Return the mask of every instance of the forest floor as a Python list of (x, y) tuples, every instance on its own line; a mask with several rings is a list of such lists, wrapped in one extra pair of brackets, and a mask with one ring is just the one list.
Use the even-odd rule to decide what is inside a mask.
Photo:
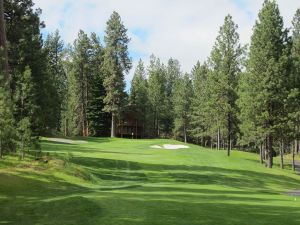
[(288, 193), (294, 190), (300, 190), (300, 177), (291, 171), (291, 166), (287, 165), (285, 170), (279, 170), (279, 160), (275, 158), (275, 165), (273, 169), (268, 169), (259, 163), (259, 156), (255, 154), (233, 151), (231, 157), (226, 157), (226, 151), (219, 151), (206, 149), (190, 144), (188, 149), (171, 150), (159, 149), (152, 149), (151, 146), (169, 144), (179, 145), (183, 143), (170, 140), (135, 140), (100, 138), (77, 139), (67, 143), (51, 139), (44, 139), (42, 145), (44, 154), (49, 151), (48, 162), (37, 162), (29, 158), (20, 162), (13, 156), (8, 156), (0, 162), (0, 224), (29, 225), (145, 225), (284, 225), (300, 225), (300, 197)]

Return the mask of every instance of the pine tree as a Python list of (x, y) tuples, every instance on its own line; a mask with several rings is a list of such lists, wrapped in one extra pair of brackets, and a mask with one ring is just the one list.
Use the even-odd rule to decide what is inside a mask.
[(211, 100), (216, 101), (212, 109), (213, 117), (217, 118), (216, 128), (219, 130), (223, 128), (226, 129), (227, 141), (227, 150), (228, 156), (230, 155), (231, 143), (235, 135), (237, 127), (237, 109), (236, 102), (237, 98), (236, 89), (241, 68), (241, 58), (243, 51), (239, 43), (239, 36), (237, 32), (238, 26), (233, 22), (232, 17), (229, 15), (225, 17), (224, 25), (220, 28), (219, 35), (213, 48), (210, 59), (210, 65), (212, 68), (211, 78), (212, 86), (211, 85), (212, 95)]
[(200, 137), (202, 141), (202, 145), (206, 146), (206, 144), (208, 141), (212, 142), (212, 138), (208, 138), (215, 134), (210, 132), (209, 126), (212, 120), (211, 120), (209, 103), (210, 101), (208, 80), (208, 76), (210, 71), (206, 62), (202, 65), (198, 61), (192, 71), (192, 77), (193, 91), (194, 95), (192, 99), (190, 116), (191, 118), (191, 123), (190, 132), (192, 136), (198, 140)]
[(189, 74), (185, 74), (182, 78), (179, 78), (174, 86), (173, 99), (174, 108), (175, 122), (175, 127), (174, 129), (175, 137), (179, 136), (180, 137), (184, 136), (184, 140), (186, 144), (187, 142), (187, 132), (189, 128), (189, 124), (190, 120), (189, 114), (190, 110), (191, 102), (193, 95), (192, 82), (191, 82)]
[[(14, 148), (14, 134), (13, 117), (11, 107), (11, 100), (9, 95), (8, 90), (5, 86), (0, 86), (0, 160), (3, 156), (5, 151), (8, 152), (13, 150)], [(0, 83), (5, 83), (1, 80), (5, 80), (4, 76), (0, 73)]]
[(111, 113), (112, 118), (111, 131), (111, 138), (116, 136), (115, 130), (116, 122), (116, 118), (118, 114), (120, 114), (124, 101), (125, 95), (124, 91), (125, 87), (124, 77), (124, 73), (128, 73), (131, 68), (131, 60), (129, 57), (128, 48), (128, 44), (130, 40), (127, 35), (127, 30), (123, 24), (120, 17), (118, 13), (114, 11), (107, 23), (104, 40), (106, 45), (105, 48), (104, 61), (103, 65), (105, 77), (104, 80), (104, 85), (106, 92), (106, 97), (104, 98), (105, 106), (104, 111)]
[(78, 81), (77, 81), (75, 73), (75, 69), (73, 65), (72, 53), (73, 51), (72, 47), (69, 45), (66, 49), (66, 58), (63, 62), (64, 67), (66, 74), (67, 79), (66, 83), (67, 89), (66, 94), (64, 98), (64, 100), (66, 107), (62, 114), (62, 125), (64, 128), (64, 132), (65, 136), (70, 136), (79, 135), (81, 131), (79, 124), (80, 109), (80, 105), (78, 99), (80, 98), (79, 87)]
[(8, 72), (9, 74), (8, 68), (8, 64), (7, 47), (6, 32), (4, 14), (4, 7), (3, 0), (1, 0), (0, 3), (0, 62), (1, 60), (0, 68), (0, 72), (3, 73), (3, 79), (1, 79), (1, 81), (0, 85), (8, 85), (9, 81)]
[(149, 106), (147, 88), (148, 84), (147, 83), (144, 65), (142, 60), (140, 59), (135, 71), (134, 76), (131, 83), (131, 88), (129, 98), (129, 106), (136, 115), (137, 115), (139, 124), (143, 125), (144, 131), (148, 130), (147, 123), (148, 116), (149, 112)]
[(66, 76), (63, 65), (64, 44), (61, 38), (58, 29), (55, 32), (48, 35), (45, 41), (44, 46), (44, 51), (46, 52), (49, 70), (49, 74), (54, 87), (52, 91), (53, 109), (53, 115), (55, 122), (55, 131), (59, 131), (62, 123), (61, 118), (62, 111), (64, 110), (64, 97), (66, 94)]
[(2, 158), (5, 151), (12, 151), (14, 146), (14, 130), (13, 123), (12, 104), (10, 92), (10, 80), (8, 66), (7, 44), (6, 37), (6, 32), (4, 16), (4, 5), (2, 0), (0, 2), (0, 159)]
[(300, 49), (300, 9), (298, 9), (294, 17), (292, 22), (293, 26), (292, 31), (292, 39), (291, 56), (292, 66), (290, 79), (289, 86), (289, 93), (287, 101), (288, 111), (288, 116), (290, 131), (290, 136), (294, 141), (294, 145), (291, 150), (292, 156), (292, 166), (295, 171), (295, 155), (299, 150), (300, 128), (300, 53), (299, 55)]
[(104, 100), (106, 93), (104, 86), (103, 87), (104, 76), (102, 66), (103, 68), (103, 60), (104, 50), (100, 42), (99, 37), (94, 33), (92, 33), (90, 38), (91, 42), (91, 58), (90, 63), (91, 73), (90, 94), (90, 98), (88, 106), (88, 118), (90, 122), (90, 131), (93, 135), (102, 136), (107, 134), (107, 130), (109, 130), (110, 124), (110, 117), (109, 113), (103, 111), (105, 105)]
[(81, 29), (78, 34), (78, 38), (74, 41), (74, 48), (72, 52), (72, 71), (76, 84), (75, 88), (77, 97), (77, 102), (74, 110), (78, 113), (78, 127), (79, 133), (83, 136), (88, 136), (90, 132), (89, 131), (90, 125), (88, 119), (88, 108), (90, 97), (90, 86), (92, 78), (91, 75), (91, 61), (90, 63), (92, 53), (91, 48), (91, 43), (89, 38), (86, 33), (85, 34)]
[[(250, 48), (249, 59), (247, 63), (247, 72), (244, 79), (243, 88), (244, 93), (241, 97), (240, 103), (241, 107), (241, 118), (246, 119), (247, 125), (243, 126), (259, 131), (254, 133), (255, 136), (259, 135), (258, 140), (265, 140), (265, 148), (267, 156), (267, 164), (270, 169), (273, 165), (273, 146), (274, 138), (277, 134), (283, 107), (283, 102), (285, 92), (284, 83), (286, 74), (283, 70), (281, 61), (284, 50), (285, 50), (286, 32), (283, 28), (283, 21), (277, 5), (274, 1), (265, 0), (262, 8), (259, 13), (258, 19), (254, 27), (254, 32), (251, 38), (251, 43)], [(247, 93), (252, 98), (246, 97)]]
[(24, 159), (25, 155), (25, 151), (30, 149), (33, 145), (34, 141), (34, 137), (33, 126), (35, 106), (34, 101), (34, 88), (32, 82), (32, 77), (30, 68), (26, 67), (25, 71), (18, 84), (18, 91), (16, 99), (17, 99), (18, 110), (17, 115), (17, 126), (18, 146), (20, 154), (20, 159)]
[(44, 23), (40, 21), (41, 9), (34, 9), (34, 3), (30, 0), (22, 0), (18, 1), (4, 1), (5, 19), (6, 23), (7, 39), (9, 43), (8, 50), (8, 60), (11, 78), (11, 91), (13, 96), (18, 92), (17, 87), (20, 80), (27, 66), (31, 68), (32, 80), (34, 86), (39, 88), (34, 88), (34, 92), (35, 104), (37, 105), (34, 118), (33, 125), (35, 132), (43, 133), (50, 132), (55, 126), (53, 115), (54, 115), (53, 108), (54, 103), (52, 97), (52, 93), (54, 89), (54, 85), (49, 74), (47, 63), (47, 57), (42, 48), (42, 37), (40, 29), (44, 27)]
[(149, 77), (148, 82), (148, 93), (150, 106), (151, 110), (152, 118), (153, 123), (152, 124), (153, 133), (154, 135), (159, 137), (161, 133), (161, 125), (160, 123), (163, 115), (164, 109), (164, 105), (166, 97), (166, 93), (165, 89), (166, 79), (164, 68), (164, 67), (160, 62), (160, 60), (153, 55), (150, 58), (150, 64), (148, 70)]
[(175, 88), (175, 82), (176, 84), (181, 75), (181, 70), (180, 65), (178, 60), (171, 58), (168, 61), (167, 66), (163, 69), (166, 70), (162, 73), (165, 75), (165, 96), (163, 112), (161, 118), (161, 124), (162, 130), (167, 136), (171, 136), (171, 134), (174, 128), (174, 105), (173, 100), (174, 100), (173, 96)]

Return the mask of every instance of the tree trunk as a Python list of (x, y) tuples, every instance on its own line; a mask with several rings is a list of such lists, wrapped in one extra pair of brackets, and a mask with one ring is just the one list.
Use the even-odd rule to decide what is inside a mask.
[(113, 112), (112, 114), (111, 129), (111, 137), (114, 138), (116, 137), (115, 130), (115, 116)]
[(227, 156), (230, 156), (231, 146), (231, 116), (229, 112), (228, 117), (228, 133), (227, 148)]
[[(1, 133), (0, 136), (0, 158), (1, 160), (3, 156), (2, 149), (2, 142)], [(0, 130), (0, 132), (1, 132), (1, 131)]]
[(136, 127), (135, 131), (136, 135), (136, 139), (138, 139), (138, 121), (136, 119)]
[(260, 163), (263, 164), (264, 162), (264, 154), (263, 147), (263, 143), (261, 143), (259, 148), (260, 150)]
[(85, 125), (84, 110), (84, 103), (82, 103), (81, 106), (81, 113), (82, 119), (81, 117), (82, 121), (82, 136), (85, 137)]
[(157, 134), (159, 138), (160, 136), (159, 122), (157, 118)]
[(217, 150), (220, 150), (220, 128), (218, 128), (217, 137)]
[(21, 160), (23, 160), (25, 156), (24, 145), (24, 140), (22, 135), (21, 142), (21, 148), (20, 151), (21, 149), (20, 153), (19, 158)]
[(295, 153), (297, 150), (297, 143), (298, 145), (297, 140), (295, 140), (294, 143), (294, 145), (292, 149), (292, 170), (295, 171)]
[(186, 129), (186, 125), (184, 123), (184, 140), (186, 144), (187, 142), (187, 136)]
[(269, 134), (267, 137), (267, 146), (266, 151), (267, 149), (267, 154), (268, 158), (267, 159), (267, 164), (268, 168), (272, 168), (273, 166), (273, 140), (271, 135)]
[(120, 131), (121, 134), (121, 138), (123, 138), (123, 133), (124, 127), (123, 126), (124, 122), (125, 121), (121, 120), (121, 133)]
[(5, 78), (4, 80), (4, 84), (7, 85), (10, 81), (8, 70), (8, 64), (7, 49), (5, 24), (4, 13), (4, 5), (3, 7), (4, 1), (2, 0), (0, 0), (0, 39), (1, 63), (1, 71), (5, 72), (4, 73)]
[(283, 169), (284, 169), (284, 143), (282, 139), (280, 147), (280, 168)]
[(68, 121), (66, 117), (65, 119), (65, 129), (64, 130), (65, 136), (66, 138), (68, 134), (67, 133), (67, 121)]

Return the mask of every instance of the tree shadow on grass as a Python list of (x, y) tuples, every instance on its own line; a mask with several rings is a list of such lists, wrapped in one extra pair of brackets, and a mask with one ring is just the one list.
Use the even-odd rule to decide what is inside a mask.
[(272, 184), (283, 187), (295, 188), (296, 189), (300, 187), (299, 179), (273, 174), (261, 172), (253, 171), (219, 168), (221, 167), (197, 166), (171, 165), (150, 164), (121, 160), (83, 157), (73, 157), (72, 163), (84, 166), (94, 174), (104, 180), (128, 180), (145, 181), (149, 180), (153, 181), (157, 180), (162, 181), (171, 181), (177, 183), (197, 184), (204, 185), (209, 185), (213, 184), (218, 185), (222, 185), (235, 188), (250, 188), (254, 189), (261, 188), (261, 189), (268, 188), (268, 185)]
[(132, 221), (129, 223), (122, 223), (122, 214), (112, 220), (111, 224), (119, 224), (141, 225), (139, 224), (148, 225), (162, 225), (160, 224), (169, 225), (167, 224), (178, 225), (186, 224), (191, 225), (195, 224), (200, 225), (253, 225), (251, 224), (260, 225), (298, 225), (300, 221), (300, 216), (298, 212), (299, 208), (288, 207), (284, 206), (278, 206), (240, 203), (236, 204), (232, 203), (201, 203), (179, 202), (172, 200), (164, 199), (166, 200), (148, 199), (149, 200), (141, 199), (128, 200), (143, 212), (136, 211), (136, 215), (140, 214), (140, 220), (144, 219), (143, 223)]
[[(112, 225), (118, 224), (127, 225), (180, 225), (184, 224), (193, 225), (214, 225), (218, 224), (227, 225), (247, 225), (251, 224), (260, 225), (281, 225), (285, 224), (292, 225), (298, 225), (300, 220), (299, 208), (272, 205), (272, 196), (265, 198), (255, 197), (250, 194), (259, 194), (256, 189), (244, 189), (235, 191), (229, 190), (219, 190), (188, 188), (184, 188), (187, 184), (180, 187), (146, 187), (135, 185), (119, 188), (115, 187), (99, 189), (92, 189), (72, 184), (49, 175), (33, 176), (30, 172), (17, 175), (0, 174), (0, 194), (5, 198), (0, 198), (1, 211), (0, 223), (29, 225), (34, 224), (52, 225), (57, 224), (95, 225), (99, 224)], [(120, 170), (124, 171), (123, 178), (127, 177), (125, 170), (144, 173), (146, 176), (150, 172), (163, 177), (175, 176), (176, 180), (171, 180), (169, 184), (179, 185), (193, 183), (201, 185), (204, 177), (196, 178), (197, 173), (204, 172), (224, 173), (224, 169), (220, 168), (200, 167), (170, 166), (146, 164), (124, 161), (112, 162), (106, 159), (102, 162), (96, 159), (88, 165), (93, 168), (101, 165), (106, 170)], [(180, 169), (193, 175), (184, 180), (177, 180)], [(280, 176), (274, 175), (273, 180), (278, 180)], [(253, 173), (245, 174), (247, 178)], [(129, 167), (125, 166), (125, 162), (129, 163)], [(209, 182), (217, 182), (215, 178)], [(216, 178), (221, 179), (218, 174)], [(266, 194), (277, 194), (272, 192)], [(180, 172), (180, 179), (183, 174)], [(162, 171), (164, 167), (167, 171)], [(230, 176), (231, 171), (227, 171)], [(266, 176), (263, 172), (261, 176)]]
[[(52, 225), (56, 225), (60, 224), (67, 225), (81, 225), (97, 224), (102, 215), (102, 208), (97, 204), (93, 201), (84, 197), (76, 196), (74, 197), (68, 197), (53, 201), (47, 202), (32, 200), (21, 199), (21, 198), (14, 199), (9, 202), (7, 202), (1, 211), (1, 217), (0, 221), (6, 221), (6, 224), (24, 224), (29, 225), (33, 224)], [(17, 210), (14, 213), (9, 211), (13, 209)]]

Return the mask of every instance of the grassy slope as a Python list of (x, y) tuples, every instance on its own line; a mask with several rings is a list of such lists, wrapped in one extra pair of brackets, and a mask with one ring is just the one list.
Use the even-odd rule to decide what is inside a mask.
[(300, 200), (286, 194), (288, 190), (300, 190), (300, 176), (293, 174), (290, 170), (266, 169), (257, 162), (258, 156), (253, 154), (238, 152), (234, 152), (229, 159), (224, 151), (205, 150), (193, 145), (187, 150), (155, 150), (150, 148), (151, 145), (177, 142), (168, 140), (142, 140), (100, 139), (90, 138), (87, 144), (63, 144), (47, 141), (43, 142), (44, 151), (49, 151), (51, 155), (65, 155), (69, 163), (58, 160), (52, 160), (46, 165), (30, 162), (19, 163), (12, 157), (0, 162), (0, 224), (26, 224), (99, 225), (191, 225), (195, 224), (212, 225), (267, 225), (300, 224)]

